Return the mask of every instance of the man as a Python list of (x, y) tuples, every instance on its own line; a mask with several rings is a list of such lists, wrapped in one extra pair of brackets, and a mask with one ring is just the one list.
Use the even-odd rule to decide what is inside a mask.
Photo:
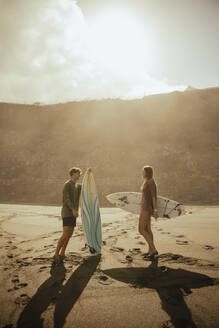
[(62, 262), (65, 257), (65, 251), (68, 243), (73, 233), (74, 229), (76, 225), (76, 220), (78, 216), (78, 212), (79, 202), (81, 190), (81, 184), (77, 183), (82, 173), (82, 169), (74, 167), (69, 170), (70, 179), (65, 182), (63, 190), (63, 203), (61, 213), (63, 224), (63, 233), (59, 240), (57, 245), (56, 250), (54, 257), (54, 264)]

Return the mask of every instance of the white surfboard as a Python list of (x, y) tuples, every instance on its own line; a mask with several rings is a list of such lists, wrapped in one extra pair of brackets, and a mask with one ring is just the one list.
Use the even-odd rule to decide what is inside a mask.
[(99, 254), (101, 251), (102, 240), (101, 221), (99, 203), (96, 187), (93, 175), (90, 168), (88, 169), (85, 174), (83, 179), (81, 193), (80, 208), (81, 206), (81, 215), (85, 234), (87, 242), (87, 246), (88, 246), (91, 253), (95, 254)]
[[(135, 214), (139, 214), (140, 212), (140, 206), (141, 198), (142, 196), (140, 192), (116, 192), (118, 193), (113, 193), (106, 196), (106, 197), (111, 204), (124, 210)], [(161, 196), (157, 196), (157, 202), (158, 216), (161, 217), (170, 218), (179, 216), (185, 214), (185, 210), (184, 208), (180, 203)]]

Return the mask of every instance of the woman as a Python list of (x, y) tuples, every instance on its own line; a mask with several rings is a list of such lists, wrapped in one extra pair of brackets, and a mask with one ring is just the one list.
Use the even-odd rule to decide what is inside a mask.
[(145, 239), (148, 244), (149, 248), (147, 255), (152, 258), (158, 254), (154, 244), (153, 238), (153, 234), (151, 228), (151, 215), (156, 219), (158, 218), (157, 211), (157, 188), (155, 182), (153, 178), (153, 168), (150, 166), (144, 166), (143, 169), (142, 174), (144, 181), (141, 188), (142, 192), (141, 208), (139, 220), (139, 232)]

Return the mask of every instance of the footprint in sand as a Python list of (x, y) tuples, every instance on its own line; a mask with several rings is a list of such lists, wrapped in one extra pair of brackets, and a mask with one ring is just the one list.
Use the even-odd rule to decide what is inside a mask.
[(161, 234), (171, 234), (168, 232), (161, 232)]
[(141, 249), (139, 248), (132, 248), (134, 249), (130, 249), (129, 252), (133, 254), (137, 254), (141, 253)]
[(159, 257), (160, 262), (172, 260), (178, 260), (179, 258), (183, 258), (182, 255), (175, 254), (169, 253), (162, 253), (164, 254), (160, 254)]
[(184, 238), (186, 236), (182, 235), (177, 235), (174, 237), (179, 238)]
[(194, 265), (198, 263), (198, 259), (195, 259), (186, 257), (183, 259), (183, 263), (184, 263), (188, 265)]
[(190, 288), (189, 290), (189, 288), (184, 286), (183, 288), (180, 288), (181, 292), (182, 292), (183, 296), (187, 296), (191, 294), (192, 292)]
[(104, 275), (102, 275), (98, 277), (98, 282), (104, 285), (108, 285), (112, 284), (113, 281), (106, 276)]
[(174, 328), (175, 327), (171, 322), (169, 319), (168, 321), (164, 322), (161, 327), (162, 328)]
[(127, 263), (127, 260), (121, 260), (120, 263), (125, 264)]
[(165, 261), (169, 262), (182, 263), (189, 265), (194, 265), (198, 264), (199, 266), (199, 260), (195, 258), (187, 257), (185, 257), (179, 254), (165, 253), (164, 254), (160, 254), (159, 258), (160, 262), (165, 262)]
[(163, 273), (168, 271), (168, 268), (165, 266), (161, 266), (160, 265), (159, 270)]
[(124, 250), (124, 248), (118, 247), (114, 247), (110, 248), (110, 251), (117, 252), (123, 252)]
[(29, 266), (33, 264), (30, 262), (21, 262), (20, 265), (20, 267), (27, 266)]
[(138, 243), (138, 244), (143, 245), (147, 244), (146, 243), (141, 241), (139, 242)]
[(73, 265), (68, 265), (68, 269), (72, 269), (73, 267)]
[(187, 245), (190, 243), (188, 241), (184, 240), (176, 240), (176, 243), (179, 245)]
[(143, 260), (146, 261), (151, 261), (150, 257), (145, 253), (143, 256)]
[(130, 256), (128, 255), (127, 254), (126, 259), (128, 262), (132, 262), (133, 260), (134, 259)]
[(52, 258), (46, 257), (36, 257), (32, 259), (35, 261), (39, 260), (46, 261), (47, 261), (51, 259)]
[[(10, 281), (15, 284), (14, 289), (16, 290), (20, 288), (25, 287), (29, 284), (25, 283), (18, 283), (21, 281), (18, 279), (18, 275), (15, 275), (15, 278)], [(7, 291), (12, 291), (10, 290), (9, 290)]]
[(73, 263), (75, 266), (79, 265), (83, 262), (75, 260), (74, 260)]
[(21, 305), (25, 305), (32, 299), (26, 294), (21, 294), (20, 296), (15, 299), (15, 303)]
[(14, 283), (16, 283), (20, 281), (18, 278), (10, 280)]
[(215, 248), (213, 246), (209, 245), (204, 245), (203, 249), (204, 248), (206, 250), (213, 250)]
[(25, 283), (21, 283), (17, 285), (22, 288), (23, 287), (25, 287), (29, 284)]

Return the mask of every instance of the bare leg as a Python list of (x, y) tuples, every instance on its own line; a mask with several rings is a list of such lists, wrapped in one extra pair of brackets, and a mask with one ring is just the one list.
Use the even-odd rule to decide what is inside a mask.
[(151, 217), (149, 213), (145, 211), (143, 211), (140, 213), (139, 222), (139, 232), (145, 239), (149, 246), (149, 253), (151, 254), (155, 252), (157, 251), (153, 242), (153, 235), (151, 229)]
[[(149, 236), (153, 243), (154, 237), (153, 239), (153, 234), (151, 228), (151, 220), (148, 220), (148, 224), (146, 226), (146, 231), (148, 232)], [(151, 252), (151, 248), (149, 245), (148, 254), (149, 252), (149, 254), (154, 252), (152, 250)]]
[(65, 240), (64, 241), (63, 245), (62, 245), (60, 254), (61, 256), (65, 256), (65, 251), (68, 243), (73, 233), (74, 229), (73, 227), (67, 227), (69, 228), (67, 232), (67, 236)]
[[(64, 253), (67, 246), (68, 242), (70, 238), (73, 233), (74, 228), (73, 227), (65, 226), (63, 228), (63, 233), (59, 240), (58, 241), (55, 254), (55, 257), (58, 258), (59, 254), (60, 251), (63, 246), (64, 246), (64, 248), (64, 249), (62, 253)], [(64, 245), (65, 244), (65, 247)]]
[(153, 242), (154, 241), (152, 229), (151, 231), (151, 220), (152, 219), (148, 220), (146, 227), (147, 232), (148, 231), (150, 238), (152, 241)]

